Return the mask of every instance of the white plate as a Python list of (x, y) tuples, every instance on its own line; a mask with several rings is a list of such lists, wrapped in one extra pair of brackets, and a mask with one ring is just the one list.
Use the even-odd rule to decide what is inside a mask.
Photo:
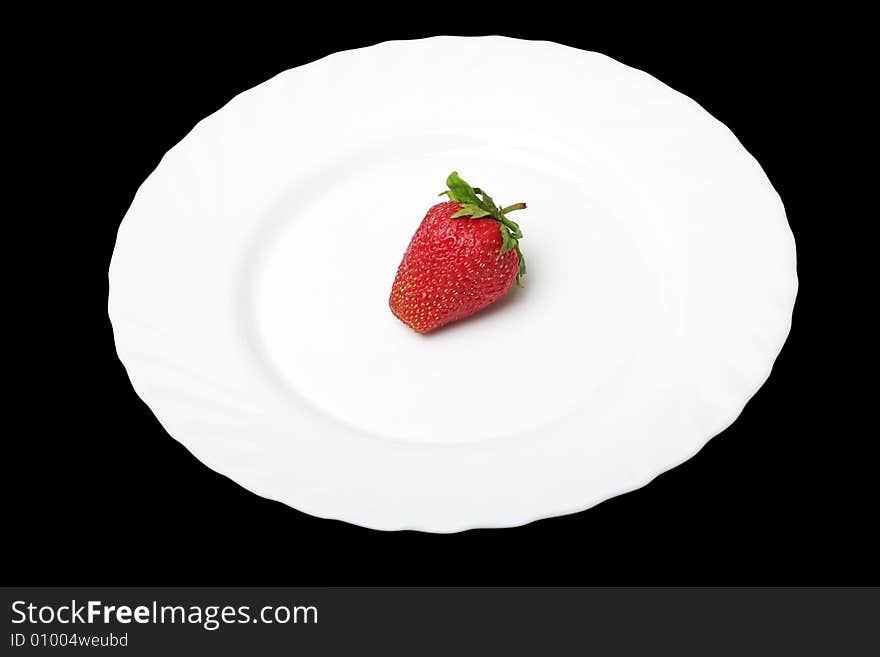
[[(729, 130), (692, 101), (649, 76), (601, 55), (548, 43), (508, 39), (439, 37), (343, 52), (280, 75), (234, 98), (173, 147), (140, 189), (120, 228), (110, 270), (109, 308), (118, 352), (136, 390), (168, 431), (206, 464), (254, 492), (309, 513), (376, 528), (443, 532), (514, 525), (583, 509), (639, 486), (688, 458), (733, 421), (767, 376), (787, 335), (797, 286), (794, 242), (779, 198), (758, 164)], [(414, 230), (453, 169), (503, 203), (526, 201), (530, 208), (518, 214), (529, 271), (525, 285), (477, 316), (422, 337), (392, 316), (387, 301), (397, 265)]]

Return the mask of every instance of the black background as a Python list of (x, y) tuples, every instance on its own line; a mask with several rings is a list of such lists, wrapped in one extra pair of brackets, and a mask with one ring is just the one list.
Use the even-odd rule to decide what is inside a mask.
[[(842, 303), (829, 278), (839, 269), (835, 225), (823, 195), (830, 169), (824, 149), (837, 139), (827, 129), (823, 100), (840, 92), (841, 82), (812, 26), (772, 25), (756, 19), (722, 32), (716, 19), (692, 30), (671, 19), (665, 28), (643, 19), (639, 26), (555, 15), (545, 22), (516, 17), (505, 22), (407, 16), (315, 21), (268, 16), (222, 28), (196, 23), (181, 25), (171, 17), (155, 26), (130, 16), (109, 29), (35, 31), (26, 53), (47, 57), (16, 68), (30, 83), (12, 102), (26, 117), (9, 129), (32, 144), (20, 188), (11, 191), (24, 207), (8, 219), (7, 261), (21, 255), (24, 265), (14, 266), (8, 293), (22, 309), (8, 357), (25, 365), (12, 371), (4, 485), (8, 583), (68, 585), (653, 584), (855, 584), (878, 580), (868, 530), (877, 510), (871, 483), (855, 473), (873, 436), (860, 418), (863, 385), (839, 372), (841, 339), (829, 332)], [(134, 393), (116, 356), (106, 310), (107, 270), (118, 226), (141, 182), (193, 125), (239, 93), (282, 71), (337, 51), (387, 40), (442, 34), (503, 34), (555, 41), (603, 53), (649, 73), (691, 97), (728, 126), (761, 164), (783, 199), (798, 246), (800, 288), (791, 334), (769, 379), (734, 423), (692, 459), (641, 489), (581, 513), (505, 530), (479, 530), (451, 536), (378, 532), (308, 516), (253, 495), (202, 465), (168, 434)]]

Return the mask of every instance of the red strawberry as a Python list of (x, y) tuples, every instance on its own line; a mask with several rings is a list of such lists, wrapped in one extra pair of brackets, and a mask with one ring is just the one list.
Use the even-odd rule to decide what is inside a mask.
[(394, 315), (417, 332), (426, 333), (475, 313), (505, 295), (514, 282), (521, 287), (521, 278), (527, 272), (518, 241), (523, 237), (518, 225), (506, 217), (507, 212), (526, 208), (525, 202), (498, 209), (489, 195), (478, 188), (472, 188), (454, 172), (447, 179), (448, 188), (444, 193), (451, 201), (434, 205), (422, 221), (404, 255), (393, 284), (389, 304)]

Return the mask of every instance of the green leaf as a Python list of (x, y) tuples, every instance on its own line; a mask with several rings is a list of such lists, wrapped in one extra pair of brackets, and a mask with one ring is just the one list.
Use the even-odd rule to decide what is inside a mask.
[(521, 288), (524, 287), (522, 283), (522, 277), (526, 275), (526, 267), (525, 260), (517, 242), (515, 249), (518, 255), (519, 261), (519, 265), (518, 272), (516, 278), (516, 285)]
[(448, 195), (451, 200), (459, 202), (463, 204), (470, 204), (480, 206), (480, 200), (477, 196), (472, 187), (458, 176), (457, 172), (452, 172), (448, 177), (446, 182), (450, 192)]
[(502, 245), (499, 253), (499, 257), (508, 251), (516, 246), (516, 241), (512, 237), (507, 227), (502, 224), (499, 227), (502, 239)]
[(476, 205), (472, 204), (462, 204), (460, 208), (451, 216), (451, 218), (470, 217), (474, 219), (492, 215), (491, 213)]
[(507, 226), (511, 233), (513, 239), (521, 239), (523, 235), (517, 223), (512, 221), (505, 217), (503, 217), (500, 221), (503, 225)]
[(493, 200), (485, 191), (480, 190), (480, 194), (482, 198), (485, 208), (492, 210), (494, 214), (499, 215), (498, 209)]

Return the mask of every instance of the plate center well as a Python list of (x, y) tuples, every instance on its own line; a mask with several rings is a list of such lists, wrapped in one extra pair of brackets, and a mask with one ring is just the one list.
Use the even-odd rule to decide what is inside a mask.
[[(653, 282), (621, 223), (601, 204), (601, 191), (575, 178), (567, 179), (522, 158), (502, 156), (485, 144), (439, 153), (414, 147), (367, 167), (327, 172), (311, 193), (284, 206), (278, 229), (268, 234), (260, 256), (252, 306), (257, 335), (266, 361), (293, 394), (290, 403), (305, 402), (342, 423), (377, 436), (416, 443), (455, 444), (508, 436), (552, 422), (577, 406), (593, 403), (595, 393), (629, 363), (652, 315)], [(498, 203), (528, 202), (529, 208), (517, 217), (525, 236), (521, 243), (529, 268), (524, 285), (477, 315), (425, 336), (417, 334), (393, 317), (387, 302), (397, 266), (412, 235), (453, 169), (474, 185), (484, 186)]]

